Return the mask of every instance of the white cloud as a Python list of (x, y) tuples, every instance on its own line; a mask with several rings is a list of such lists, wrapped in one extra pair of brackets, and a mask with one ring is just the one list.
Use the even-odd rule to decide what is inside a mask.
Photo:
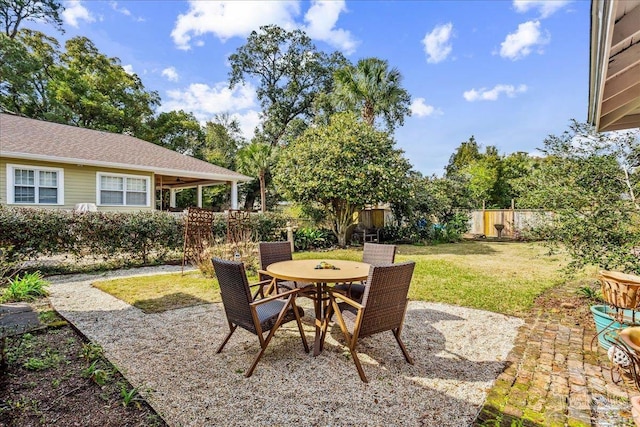
[(516, 11), (520, 13), (524, 13), (532, 9), (536, 9), (539, 11), (541, 20), (542, 19), (550, 16), (554, 13), (562, 8), (570, 2), (570, 0), (555, 0), (551, 1), (547, 0), (514, 0), (513, 5)]
[(480, 101), (496, 101), (502, 93), (509, 97), (513, 98), (517, 94), (526, 92), (528, 88), (526, 85), (522, 84), (517, 87), (512, 85), (498, 84), (493, 88), (488, 90), (485, 88), (477, 89), (472, 89), (463, 93), (463, 97), (469, 102)]
[(82, 4), (81, 0), (73, 0), (66, 2), (65, 9), (62, 13), (62, 17), (65, 23), (73, 27), (78, 27), (81, 20), (88, 22), (95, 22), (95, 18)]
[(255, 130), (261, 123), (261, 115), (259, 111), (253, 110), (248, 110), (243, 113), (234, 113), (230, 115), (230, 119), (236, 119), (240, 126), (240, 130), (244, 137), (248, 140), (254, 136)]
[(127, 64), (122, 66), (125, 71), (126, 72), (131, 75), (135, 74), (134, 69), (133, 71), (133, 66), (131, 64)]
[(229, 89), (227, 82), (220, 82), (212, 86), (206, 84), (198, 83), (192, 84), (187, 88), (183, 90), (171, 90), (167, 91), (168, 100), (163, 102), (162, 109), (165, 111), (178, 110), (193, 111), (197, 117), (208, 116), (215, 114), (229, 112), (231, 113), (250, 108), (257, 105), (256, 101), (255, 88), (250, 85), (238, 86), (233, 89)]
[(448, 23), (446, 24), (436, 26), (431, 32), (426, 34), (422, 42), (424, 45), (424, 49), (428, 57), (426, 62), (433, 63), (438, 63), (446, 59), (452, 50), (452, 46), (450, 42), (453, 30), (453, 23)]
[(347, 55), (353, 53), (359, 43), (353, 37), (349, 31), (334, 28), (341, 13), (347, 11), (346, 5), (344, 0), (335, 1), (335, 0), (326, 1), (320, 0), (314, 0), (311, 6), (305, 15), (304, 19), (307, 25), (304, 29), (309, 36), (314, 39), (324, 41), (333, 46), (341, 50)]
[(426, 104), (424, 98), (417, 98), (411, 103), (410, 108), (412, 115), (419, 117), (426, 117), (437, 113), (441, 113), (441, 111), (436, 109), (434, 106)]
[(521, 59), (530, 54), (533, 47), (538, 46), (539, 53), (542, 53), (542, 46), (550, 42), (550, 38), (549, 34), (543, 35), (540, 29), (540, 21), (528, 21), (519, 25), (515, 33), (508, 34), (504, 42), (501, 43), (500, 56), (514, 60)]
[(197, 119), (203, 124), (217, 114), (228, 113), (232, 119), (237, 119), (244, 137), (250, 139), (254, 134), (255, 128), (261, 123), (261, 115), (258, 107), (255, 88), (249, 84), (236, 87), (232, 90), (228, 88), (228, 82), (220, 82), (211, 86), (203, 83), (193, 84), (181, 90), (173, 90), (167, 91), (167, 96), (160, 109), (162, 111), (182, 110), (192, 112)]
[(171, 35), (178, 48), (189, 50), (192, 37), (212, 33), (222, 41), (235, 37), (246, 37), (251, 31), (268, 24), (275, 24), (285, 28), (294, 28), (293, 16), (300, 14), (298, 1), (202, 1), (190, 0), (188, 13), (179, 15)]
[(196, 37), (211, 33), (223, 41), (233, 37), (245, 37), (263, 25), (274, 24), (286, 29), (302, 28), (312, 39), (323, 41), (341, 50), (346, 54), (352, 54), (359, 43), (349, 31), (336, 27), (340, 14), (347, 11), (345, 0), (313, 0), (304, 17), (304, 24), (295, 20), (300, 14), (300, 0), (276, 1), (251, 0), (243, 1), (202, 1), (190, 0), (188, 12), (179, 15), (171, 35), (178, 48), (188, 50), (194, 44), (199, 46), (203, 44), (202, 40), (191, 40)]
[(127, 8), (123, 7), (119, 8), (118, 5), (119, 4), (115, 1), (111, 1), (110, 4), (113, 10), (118, 12), (126, 16), (130, 16), (132, 14), (131, 13)]
[(176, 67), (169, 67), (162, 70), (161, 75), (165, 77), (170, 81), (176, 82), (179, 80), (179, 76), (175, 68)]

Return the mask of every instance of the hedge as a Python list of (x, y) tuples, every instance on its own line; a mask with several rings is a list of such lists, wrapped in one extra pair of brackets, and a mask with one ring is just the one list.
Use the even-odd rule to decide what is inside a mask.
[[(125, 213), (115, 212), (78, 212), (29, 208), (0, 207), (0, 247), (4, 253), (5, 261), (19, 261), (53, 255), (70, 254), (79, 259), (86, 257), (103, 258), (104, 260), (121, 259), (148, 263), (152, 254), (155, 260), (163, 260), (171, 252), (182, 251), (184, 234), (184, 216), (174, 215), (158, 211), (149, 211)], [(288, 219), (281, 215), (269, 213), (250, 215), (250, 225), (254, 239), (262, 241), (279, 240), (286, 236), (283, 231)], [(222, 240), (226, 239), (226, 215), (216, 213), (212, 227), (213, 236)]]

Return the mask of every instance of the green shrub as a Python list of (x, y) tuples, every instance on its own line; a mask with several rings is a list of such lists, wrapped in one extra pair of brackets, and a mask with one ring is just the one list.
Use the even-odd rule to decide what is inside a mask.
[[(20, 262), (45, 256), (69, 254), (78, 260), (89, 257), (109, 262), (116, 261), (115, 266), (133, 262), (138, 263), (162, 262), (182, 255), (185, 217), (158, 211), (124, 212), (78, 212), (32, 208), (13, 208), (0, 206), (0, 248), (2, 252), (0, 259), (0, 276), (4, 276), (15, 270)], [(250, 214), (248, 227), (253, 241), (267, 241), (286, 239), (285, 227), (289, 219), (280, 213)], [(224, 243), (227, 238), (227, 217), (223, 212), (213, 216), (212, 231), (215, 242)]]
[(158, 260), (163, 260), (171, 251), (180, 251), (183, 245), (184, 219), (164, 212), (151, 211), (125, 213), (113, 212), (76, 212), (30, 208), (9, 208), (0, 206), (0, 228), (3, 232), (0, 236), (0, 248), (5, 248), (4, 261), (6, 263), (60, 254), (70, 254), (79, 259), (89, 256), (106, 260), (121, 259), (126, 262), (132, 260), (149, 263), (151, 253)]
[(46, 288), (48, 286), (48, 282), (44, 280), (40, 272), (35, 272), (33, 273), (27, 273), (22, 276), (9, 281), (9, 285), (0, 298), (0, 301), (5, 302), (9, 302), (32, 301), (38, 297), (48, 295)]
[(333, 234), (330, 230), (316, 228), (304, 227), (294, 231), (294, 245), (296, 249), (304, 251), (314, 249), (327, 248), (333, 246), (336, 242), (335, 236)]

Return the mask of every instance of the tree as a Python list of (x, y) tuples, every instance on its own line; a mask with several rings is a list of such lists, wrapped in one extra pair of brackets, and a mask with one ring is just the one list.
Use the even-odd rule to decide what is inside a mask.
[(139, 77), (128, 73), (122, 67), (118, 58), (110, 58), (99, 52), (93, 43), (85, 37), (74, 37), (65, 43), (66, 52), (61, 54), (59, 64), (52, 69), (53, 76), (47, 88), (52, 105), (50, 112), (52, 120), (81, 127), (118, 133), (126, 133), (140, 137), (146, 130), (143, 125), (153, 116), (153, 110), (159, 103), (158, 93), (146, 91)]
[(333, 81), (333, 71), (346, 62), (340, 53), (327, 54), (318, 51), (306, 34), (300, 30), (288, 31), (274, 25), (262, 26), (259, 31), (254, 31), (249, 35), (245, 44), (237, 49), (229, 58), (231, 69), (229, 76), (229, 88), (234, 87), (252, 80), (257, 80), (257, 96), (261, 104), (263, 115), (261, 138), (267, 143), (273, 146), (283, 143), (282, 139), (290, 128), (296, 118), (308, 118), (315, 98), (318, 94), (331, 92)]
[(410, 106), (411, 99), (409, 94), (401, 85), (402, 76), (396, 68), (389, 69), (388, 61), (377, 58), (366, 58), (358, 61), (355, 67), (351, 64), (336, 71), (334, 96), (338, 105), (349, 110), (360, 111), (362, 119), (370, 126), (374, 125), (376, 117), (383, 116), (388, 131), (392, 131), (395, 127), (404, 123), (404, 117), (410, 115)]
[(459, 174), (462, 169), (468, 166), (473, 162), (480, 159), (482, 155), (480, 152), (480, 147), (473, 135), (468, 139), (470, 140), (461, 143), (460, 145), (450, 157), (448, 164), (445, 168), (445, 176), (450, 178)]
[(56, 0), (0, 0), (0, 24), (2, 27), (5, 35), (12, 39), (15, 38), (23, 21), (33, 21), (49, 23), (54, 25), (59, 31), (64, 32), (62, 26), (63, 22), (60, 16), (64, 9), (60, 1)]
[(261, 213), (266, 212), (266, 175), (274, 161), (275, 157), (275, 148), (267, 144), (258, 142), (254, 142), (249, 145), (241, 149), (238, 153), (238, 168), (241, 172), (251, 176), (255, 176), (259, 179), (261, 199)]
[(2, 79), (0, 83), (0, 107), (4, 110), (22, 114), (28, 117), (47, 120), (50, 109), (50, 102), (47, 88), (52, 77), (52, 71), (59, 58), (59, 44), (55, 39), (37, 31), (25, 30), (20, 30), (16, 37), (12, 39), (0, 33), (0, 75)]
[(235, 170), (235, 165), (236, 155), (239, 148), (246, 144), (241, 132), (239, 122), (235, 119), (231, 119), (228, 114), (215, 115), (212, 120), (207, 122), (205, 126), (205, 143), (202, 152), (202, 158), (211, 163), (230, 169)]
[(140, 136), (143, 139), (177, 152), (200, 158), (201, 150), (204, 143), (205, 134), (201, 126), (195, 116), (191, 113), (182, 110), (178, 111), (163, 112), (149, 120), (143, 132)]
[(500, 155), (496, 146), (487, 146), (482, 153), (481, 147), (472, 135), (469, 140), (462, 143), (451, 156), (448, 164), (445, 168), (445, 177), (457, 181), (464, 181), (468, 184), (469, 193), (477, 208), (483, 205), (488, 208), (504, 209), (510, 207), (512, 201), (518, 197), (518, 193), (513, 187), (512, 182), (529, 173), (533, 167), (535, 163), (527, 153), (520, 152), (507, 155)]
[(606, 269), (619, 269), (632, 273), (640, 274), (640, 260), (636, 255), (636, 249), (640, 244), (640, 209), (637, 200), (639, 178), (636, 170), (640, 163), (640, 143), (637, 132), (613, 133), (597, 133), (588, 125), (572, 121), (569, 129), (560, 136), (551, 135), (544, 142), (545, 157), (531, 174), (515, 182), (521, 194), (520, 205), (531, 208), (537, 208), (554, 211), (554, 215), (535, 229), (537, 236), (547, 239), (551, 244), (562, 245), (572, 257), (571, 270), (590, 264)]
[(328, 125), (321, 125), (309, 128), (280, 154), (280, 159), (275, 170), (274, 180), (287, 199), (308, 207), (320, 205), (325, 211), (340, 245), (345, 247), (347, 229), (354, 221), (354, 215), (367, 205), (382, 202), (394, 202), (407, 196), (405, 183), (405, 179), (411, 167), (401, 151), (395, 148), (395, 143), (388, 133), (379, 131), (364, 123), (352, 112), (344, 112), (333, 115)]

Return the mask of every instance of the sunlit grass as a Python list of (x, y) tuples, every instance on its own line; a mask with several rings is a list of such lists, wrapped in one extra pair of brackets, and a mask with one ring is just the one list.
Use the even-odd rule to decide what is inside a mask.
[(200, 304), (220, 301), (219, 288), (217, 280), (205, 277), (198, 271), (196, 272), (187, 272), (184, 276), (180, 273), (130, 277), (95, 282), (93, 286), (118, 298), (148, 313), (158, 312)]
[[(430, 246), (399, 245), (396, 261), (415, 260), (416, 266), (409, 294), (411, 299), (446, 303), (514, 315), (522, 315), (531, 308), (536, 297), (546, 290), (567, 280), (560, 270), (567, 262), (562, 255), (548, 256), (544, 247), (535, 243), (470, 241), (461, 243)], [(198, 272), (191, 272), (184, 275), (168, 274), (127, 278), (96, 282), (95, 286), (147, 312), (156, 312), (198, 304), (220, 301), (217, 280), (204, 277)], [(362, 247), (321, 252), (303, 252), (294, 254), (294, 259), (311, 259), (328, 260), (335, 259), (362, 260)], [(249, 276), (249, 282), (255, 282), (258, 278)]]
[[(560, 270), (566, 263), (565, 257), (560, 254), (551, 256), (547, 255), (547, 249), (538, 243), (470, 241), (460, 243), (429, 246), (402, 245), (398, 247), (396, 262), (411, 260), (417, 261), (409, 294), (410, 299), (446, 303), (514, 315), (522, 315), (531, 308), (536, 297), (546, 290), (567, 280)], [(362, 257), (361, 250), (338, 250), (327, 253), (303, 253), (294, 255), (295, 259), (327, 258), (358, 260)]]

